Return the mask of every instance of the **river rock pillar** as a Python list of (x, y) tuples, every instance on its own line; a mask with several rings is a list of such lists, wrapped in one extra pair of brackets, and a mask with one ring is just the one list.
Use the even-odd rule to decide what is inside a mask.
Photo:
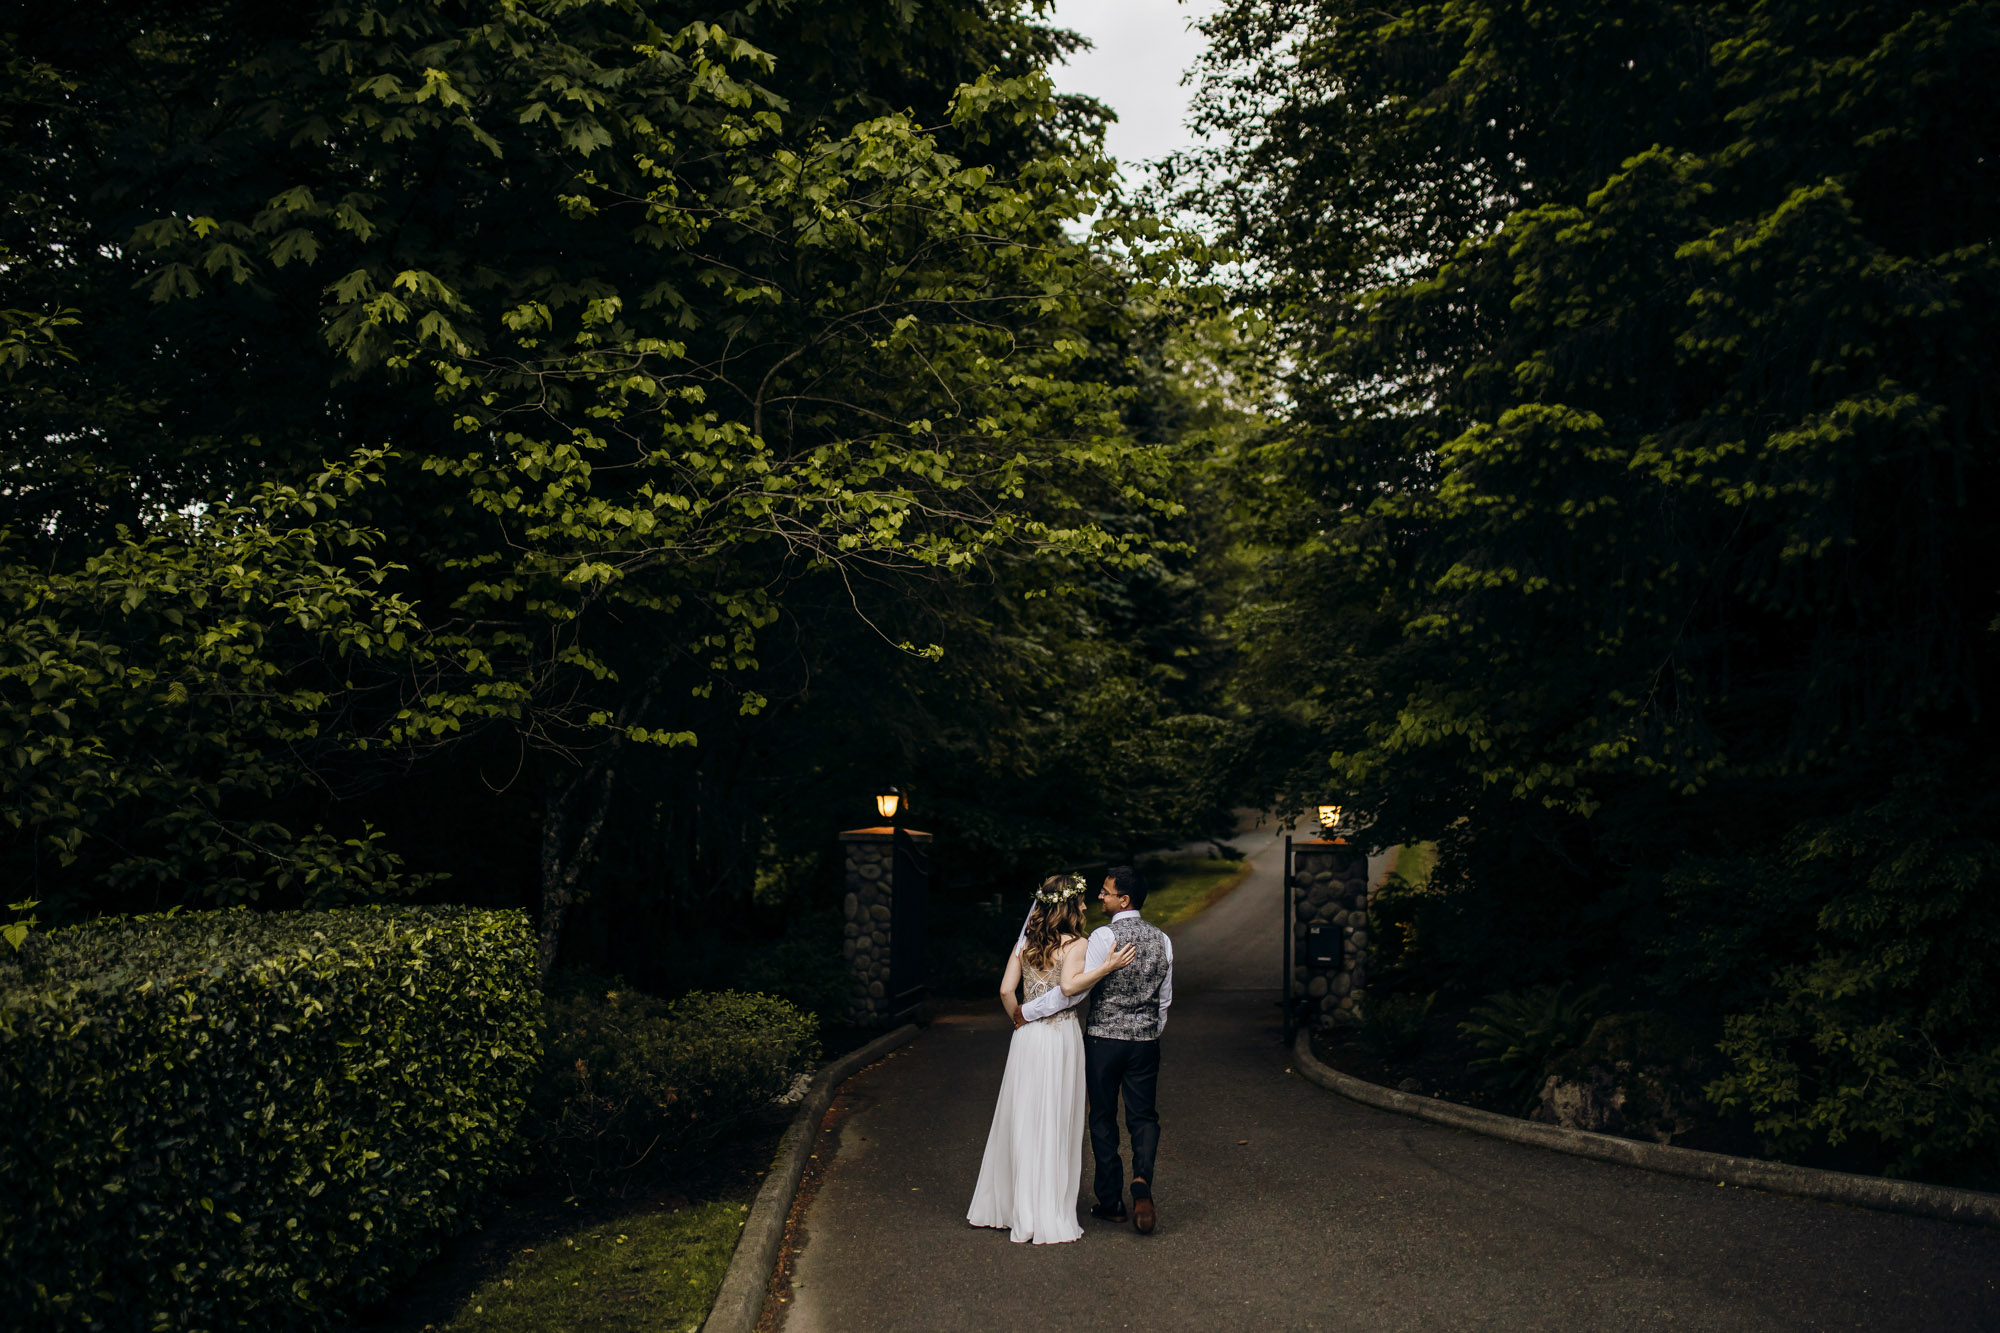
[(841, 832), (845, 885), (842, 953), (851, 971), (847, 1019), (857, 1026), (884, 1027), (906, 1017), (922, 998), (924, 977), (925, 915), (928, 894), (930, 833), (883, 826)]
[[(1362, 1022), (1369, 921), (1368, 861), (1365, 849), (1341, 839), (1293, 842), (1289, 888), (1294, 916), (1292, 995), (1303, 998), (1306, 1021), (1321, 1029)], [(1328, 948), (1330, 932), (1338, 932), (1338, 948)]]

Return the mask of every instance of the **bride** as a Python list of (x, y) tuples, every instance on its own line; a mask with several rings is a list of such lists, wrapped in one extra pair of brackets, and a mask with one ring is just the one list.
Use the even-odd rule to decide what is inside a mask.
[[(1119, 948), (1098, 968), (1085, 971), (1084, 882), (1081, 876), (1051, 876), (1038, 891), (1023, 934), (1010, 955), (1001, 985), (1001, 998), (1015, 1029), (978, 1180), (967, 1218), (975, 1226), (1008, 1228), (1012, 1242), (1058, 1243), (1075, 1240), (1083, 1234), (1076, 1217), (1085, 1111), (1084, 1055), (1076, 1006), (1101, 978), (1133, 961), (1133, 949)], [(1059, 986), (1071, 1004), (1040, 1021), (1023, 1021), (1020, 1004)], [(1024, 995), (1017, 1001), (1015, 990), (1024, 984)]]

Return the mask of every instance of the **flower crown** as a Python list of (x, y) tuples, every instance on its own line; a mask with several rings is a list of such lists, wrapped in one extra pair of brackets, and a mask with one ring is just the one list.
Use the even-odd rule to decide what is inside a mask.
[(1072, 874), (1067, 876), (1061, 886), (1053, 889), (1039, 889), (1033, 895), (1035, 902), (1046, 906), (1054, 906), (1074, 898), (1080, 897), (1086, 890), (1086, 882), (1080, 874)]

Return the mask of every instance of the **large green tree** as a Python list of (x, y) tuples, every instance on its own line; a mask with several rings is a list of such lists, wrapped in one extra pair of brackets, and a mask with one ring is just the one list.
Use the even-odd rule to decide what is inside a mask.
[(1245, 697), (1292, 710), (1294, 753), (1332, 754), (1329, 779), (1366, 795), (1386, 837), (1442, 839), (1448, 898), (1423, 937), (1464, 985), (1651, 960), (1655, 1003), (1681, 1002), (1717, 1023), (1733, 1071), (1714, 1089), (1783, 1152), (1988, 1182), (2000, 1177), (1996, 864), (2000, 864), (2000, 770), (1990, 714), (1996, 682), (1996, 478), (1994, 165), (2000, 134), (1984, 85), (2000, 44), (2000, 5), (1812, 3), (1233, 4), (1215, 20), (1204, 113), (1231, 140), (1190, 193), (1248, 254), (1249, 294), (1282, 332), (1293, 412), (1257, 460), (1292, 498), (1267, 529), (1269, 624), (1242, 677)]
[[(238, 3), (80, 6), (30, 17), (10, 39), (7, 307), (20, 340), (63, 345), (14, 358), (5, 523), (23, 569), (82, 570), (109, 552), (204, 560), (272, 582), (222, 540), (273, 485), (322, 566), (358, 591), (323, 620), (276, 615), (273, 594), (218, 606), (215, 632), (254, 640), (269, 661), (261, 694), (206, 668), (166, 672), (136, 615), (186, 616), (183, 581), (155, 579), (138, 601), (90, 604), (146, 680), (219, 711), (209, 748), (255, 769), (190, 809), (176, 784), (125, 782), (118, 847), (58, 801), (19, 816), (9, 855), (77, 909), (138, 904), (129, 867), (148, 867), (154, 900), (216, 894), (200, 858), (235, 846), (271, 879), (340, 847), (383, 861), (371, 837), (303, 833), (305, 817), (399, 806), (429, 787), (506, 789), (477, 817), (532, 817), (545, 966), (555, 962), (567, 910), (614, 830), (611, 815), (635, 755), (713, 743), (766, 705), (764, 649), (782, 616), (802, 625), (1008, 565), (1020, 596), (1079, 587), (1077, 572), (1145, 564), (1170, 453), (1136, 444), (1121, 412), (1119, 349), (1154, 274), (1064, 230), (1110, 183), (1090, 107), (1052, 100), (1042, 68), (1063, 43), (1011, 9), (942, 5), (904, 12), (756, 5), (722, 13), (634, 0), (272, 10)], [(720, 782), (737, 862), (764, 825), (725, 751), (676, 796), (693, 808)], [(73, 713), (51, 674), (28, 672), (8, 702), (23, 736)], [(109, 743), (123, 772), (178, 773), (176, 755), (142, 726)], [(871, 634), (921, 657), (920, 615), (874, 616)], [(10, 782), (62, 791), (34, 746), (16, 749)], [(323, 474), (358, 483), (303, 493)]]

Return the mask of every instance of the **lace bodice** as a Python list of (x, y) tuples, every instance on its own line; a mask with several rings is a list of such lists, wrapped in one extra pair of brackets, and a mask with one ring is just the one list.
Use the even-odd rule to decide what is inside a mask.
[[(1022, 1004), (1027, 1003), (1060, 986), (1060, 964), (1046, 973), (1040, 972), (1024, 962), (1022, 971), (1023, 985)], [(1073, 1008), (1066, 1008), (1041, 1021), (1075, 1021), (1077, 1011)]]

